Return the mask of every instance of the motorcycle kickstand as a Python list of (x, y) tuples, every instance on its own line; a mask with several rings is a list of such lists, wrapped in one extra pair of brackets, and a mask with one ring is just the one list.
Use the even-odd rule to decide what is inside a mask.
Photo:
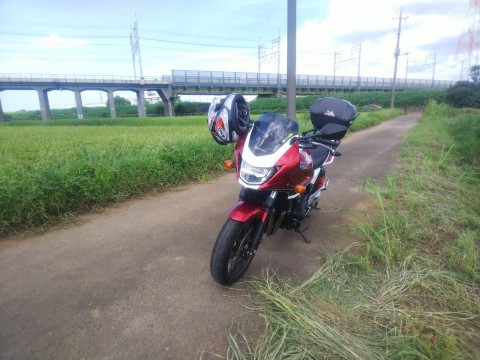
[(313, 211), (320, 212), (321, 210), (321, 208), (317, 207), (312, 207), (311, 206), (310, 211), (315, 210)]
[[(321, 209), (317, 207), (309, 207), (307, 213), (308, 214), (304, 217), (309, 218), (310, 218), (310, 212), (313, 210), (319, 212), (321, 211)], [(306, 230), (305, 228), (304, 232)]]
[(310, 227), (305, 228), (303, 231), (298, 228), (300, 227), (295, 227), (294, 229), (296, 233), (300, 235), (303, 239), (305, 243), (311, 243), (311, 242), (304, 234), (304, 232)]

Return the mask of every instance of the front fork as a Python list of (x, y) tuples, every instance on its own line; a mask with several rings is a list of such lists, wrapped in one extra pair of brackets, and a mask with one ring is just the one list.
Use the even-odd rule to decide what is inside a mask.
[(248, 199), (245, 192), (242, 190), (239, 200), (229, 213), (229, 218), (242, 222), (246, 222), (253, 219), (257, 219), (261, 220), (259, 225), (255, 231), (254, 238), (252, 243), (251, 252), (255, 253), (259, 246), (264, 233), (267, 229), (267, 225), (270, 220), (270, 217), (273, 211), (275, 202), (277, 195), (277, 191), (272, 191), (268, 197), (263, 202), (263, 206), (258, 202)]
[(251, 250), (254, 254), (259, 246), (264, 233), (266, 230), (268, 221), (271, 221), (270, 216), (273, 210), (275, 201), (277, 195), (277, 191), (272, 191), (270, 195), (267, 199), (264, 207), (265, 211), (265, 215), (258, 227), (253, 241)]
[[(249, 189), (243, 188), (240, 193), (239, 200), (231, 210), (228, 216), (232, 219), (242, 222), (246, 222), (255, 219), (261, 220), (255, 232), (250, 252), (255, 253), (261, 242), (264, 232), (265, 234), (268, 230), (270, 234), (271, 229), (268, 225), (273, 219), (271, 218), (274, 213), (275, 203), (277, 196), (277, 191), (272, 191), (267, 198), (257, 199), (258, 201), (250, 199), (248, 193)], [(307, 205), (307, 213), (316, 206), (320, 196), (320, 192), (326, 190), (328, 186), (328, 180), (325, 182), (325, 169), (321, 167), (319, 175), (315, 181), (317, 189), (312, 197), (313, 202)], [(294, 226), (296, 232), (300, 234), (306, 242), (310, 242), (303, 234), (303, 233), (299, 228)]]

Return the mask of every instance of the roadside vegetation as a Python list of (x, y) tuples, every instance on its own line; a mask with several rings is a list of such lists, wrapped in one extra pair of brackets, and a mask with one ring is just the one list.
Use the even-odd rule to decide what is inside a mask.
[(124, 119), (114, 124), (111, 119), (86, 120), (80, 127), (78, 120), (67, 120), (56, 122), (21, 122), (17, 124), (7, 123), (0, 127), (0, 234), (4, 235), (19, 230), (38, 228), (77, 213), (152, 191), (162, 191), (184, 183), (208, 180), (222, 171), (222, 161), (231, 154), (232, 148), (219, 146), (213, 141), (205, 125), (205, 117), (175, 119), (142, 119)]
[[(390, 106), (390, 93), (381, 91), (374, 91), (370, 92), (343, 92), (325, 93), (313, 96), (297, 97), (297, 109), (298, 113), (308, 113), (310, 107), (317, 98), (329, 96), (342, 98), (348, 100), (359, 108), (369, 104), (376, 104), (386, 108)], [(446, 94), (446, 90), (410, 90), (406, 91), (398, 91), (396, 97), (396, 106), (402, 109), (416, 107), (424, 107), (429, 100), (435, 100), (440, 103)], [(267, 112), (275, 112), (286, 113), (286, 102), (284, 97), (276, 98), (266, 98), (260, 97), (248, 103), (252, 113), (258, 115)], [(206, 114), (210, 103), (184, 102), (177, 99), (175, 102), (175, 114), (179, 116)], [(120, 119), (126, 117), (138, 117), (137, 105), (128, 105), (128, 100), (117, 96), (115, 101), (117, 117)], [(6, 121), (31, 120), (41, 121), (41, 114), (40, 110), (34, 110), (32, 111), (25, 111), (9, 112), (5, 113)], [(110, 114), (108, 106), (102, 107), (84, 107), (83, 109), (85, 118), (109, 118)], [(77, 119), (76, 108), (68, 109), (52, 109), (51, 112), (53, 120), (64, 119)], [(146, 104), (147, 117), (159, 117), (164, 115), (164, 111), (163, 102), (153, 104)]]
[[(174, 107), (176, 115), (189, 115), (207, 113), (210, 103), (192, 102), (184, 102), (177, 100)], [(132, 117), (138, 117), (138, 109), (136, 105), (130, 105), (130, 101), (122, 97), (116, 96), (115, 106), (117, 118)], [(5, 112), (5, 121), (32, 120), (41, 121), (41, 114), (40, 110), (23, 110), (14, 112)], [(84, 118), (110, 118), (110, 111), (108, 105), (104, 106), (90, 107), (83, 107)], [(53, 120), (62, 119), (77, 119), (76, 107), (65, 109), (51, 109), (51, 115)], [(154, 104), (146, 103), (146, 112), (148, 117), (159, 117), (164, 115), (164, 106), (162, 101)]]
[(470, 81), (458, 81), (455, 85), (450, 87), (446, 92), (444, 99), (446, 103), (458, 108), (480, 108), (480, 65), (477, 64), (470, 67)]
[(429, 102), (420, 123), (408, 136), (402, 151), (401, 168), (381, 181), (367, 181), (364, 188), (373, 194), (378, 203), (377, 207), (360, 216), (350, 230), (357, 241), (346, 249), (327, 255), (311, 278), (301, 283), (281, 278), (270, 272), (265, 272), (261, 278), (247, 280), (252, 307), (265, 321), (265, 330), (255, 341), (237, 329), (231, 332), (227, 359), (476, 359), (480, 358), (480, 189), (480, 114), (461, 113), (445, 105)]
[[(297, 99), (297, 111), (301, 113), (308, 112), (310, 107), (317, 98), (330, 96), (344, 99), (349, 101), (360, 109), (365, 105), (374, 104), (387, 108), (390, 106), (390, 92), (374, 91), (370, 92), (339, 92), (325, 93), (320, 95), (299, 97)], [(423, 108), (429, 100), (434, 100), (438, 102), (442, 101), (445, 95), (445, 90), (409, 90), (407, 91), (400, 91), (396, 93), (396, 107), (402, 109), (409, 107)], [(256, 100), (249, 103), (252, 113), (256, 113), (260, 114), (266, 112), (286, 112), (286, 104), (285, 99), (279, 98), (257, 98)]]

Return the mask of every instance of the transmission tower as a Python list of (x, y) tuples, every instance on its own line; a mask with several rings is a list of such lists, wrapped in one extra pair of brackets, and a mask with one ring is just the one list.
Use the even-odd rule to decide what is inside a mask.
[(468, 27), (460, 36), (457, 46), (455, 59), (462, 61), (461, 81), (466, 73), (468, 75), (471, 65), (479, 64), (480, 46), (480, 0), (470, 0), (467, 16), (467, 21)]
[[(140, 74), (140, 79), (143, 79), (143, 74), (140, 47), (138, 30), (137, 19), (136, 20), (135, 18), (135, 23), (131, 29), (130, 38), (131, 45), (132, 59), (134, 71), (134, 76), (135, 80), (137, 78), (136, 69), (136, 55), (138, 55), (138, 59)], [(135, 17), (136, 18), (136, 14)]]

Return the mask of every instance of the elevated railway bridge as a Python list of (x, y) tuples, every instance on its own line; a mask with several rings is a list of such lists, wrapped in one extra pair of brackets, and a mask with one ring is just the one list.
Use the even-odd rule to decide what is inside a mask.
[[(68, 90), (74, 92), (77, 116), (80, 120), (84, 118), (81, 92), (88, 90), (103, 91), (107, 93), (110, 113), (110, 117), (115, 118), (114, 91), (133, 91), (137, 95), (138, 117), (146, 117), (145, 97), (144, 91), (156, 91), (164, 103), (165, 116), (174, 116), (174, 99), (176, 95), (220, 95), (236, 92), (247, 95), (271, 96), (286, 93), (286, 74), (209, 71), (187, 70), (173, 70), (171, 75), (164, 75), (156, 77), (145, 77), (141, 79), (121, 76), (77, 75), (43, 74), (0, 74), (0, 91), (11, 90), (37, 90), (42, 119), (47, 120), (51, 118), (50, 108), (48, 98), (48, 92), (54, 90)], [(304, 75), (299, 74), (296, 79), (297, 95), (313, 95), (326, 92), (343, 91), (387, 91), (392, 88), (393, 78), (310, 75)], [(395, 86), (397, 90), (444, 89), (453, 85), (455, 81), (439, 80), (409, 79), (397, 79)], [(0, 121), (4, 118), (0, 101)]]

